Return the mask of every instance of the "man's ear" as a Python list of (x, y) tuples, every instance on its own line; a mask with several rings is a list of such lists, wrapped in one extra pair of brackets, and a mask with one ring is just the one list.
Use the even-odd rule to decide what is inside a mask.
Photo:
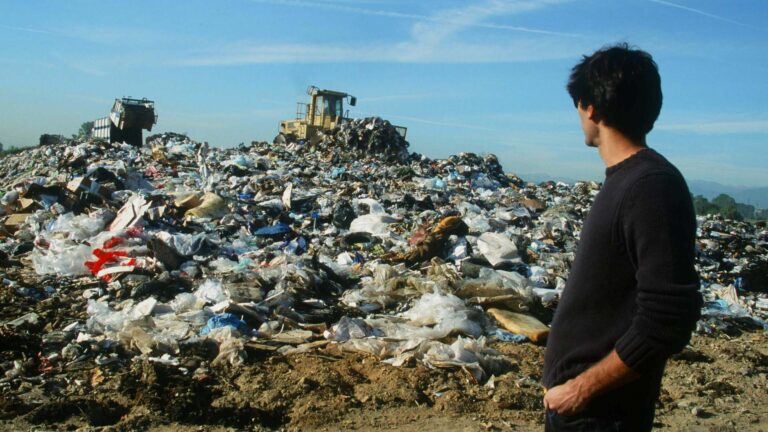
[(577, 107), (577, 108), (582, 110), (587, 114), (587, 118), (593, 121), (595, 121), (594, 116), (595, 118), (595, 113), (594, 106), (590, 104), (591, 105), (585, 105), (581, 102), (578, 102)]
[(597, 123), (595, 120), (595, 113), (594, 106), (592, 105), (587, 105), (585, 109), (586, 112), (589, 119), (596, 123)]

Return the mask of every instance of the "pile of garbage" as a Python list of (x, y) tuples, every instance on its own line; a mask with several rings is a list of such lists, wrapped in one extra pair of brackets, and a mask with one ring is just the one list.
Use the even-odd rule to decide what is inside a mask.
[(705, 305), (702, 318), (698, 324), (698, 330), (706, 333), (738, 331), (741, 327), (766, 327), (765, 321), (768, 313), (768, 232), (765, 222), (754, 224), (746, 222), (728, 220), (716, 215), (709, 215), (698, 218), (697, 244), (697, 268), (704, 287)]
[(329, 159), (337, 162), (358, 159), (375, 160), (382, 162), (406, 163), (411, 156), (408, 151), (409, 144), (396, 126), (392, 125), (389, 121), (376, 117), (351, 119), (334, 128), (308, 140), (297, 140), (281, 135), (276, 138), (274, 143), (280, 145), (287, 145), (287, 150), (301, 154), (321, 152)]
[[(406, 152), (408, 145), (385, 120), (366, 119), (349, 123), (312, 151), (296, 143), (253, 143), (230, 149), (214, 148), (177, 133), (153, 134), (142, 148), (96, 141), (52, 144), (0, 159), (0, 266), (4, 270), (3, 289), (34, 303), (67, 298), (74, 285), (82, 287), (81, 302), (66, 306), (83, 319), (58, 320), (45, 326), (38, 362), (52, 368), (86, 360), (103, 364), (140, 358), (178, 366), (184, 354), (198, 346), (217, 346), (210, 364), (241, 364), (253, 348), (289, 354), (306, 352), (328, 344), (338, 344), (343, 350), (368, 353), (394, 366), (418, 362), (433, 367), (461, 367), (479, 382), (509, 369), (511, 361), (491, 347), (493, 341), (542, 343), (572, 262), (582, 221), (601, 185), (593, 182), (531, 184), (504, 172), (496, 157), (463, 153), (441, 161)], [(768, 231), (762, 226), (710, 218), (699, 219), (699, 267), (707, 300), (700, 332), (727, 331), (746, 322), (764, 327), (768, 312), (766, 274)], [(40, 328), (40, 315), (28, 313), (2, 323), (1, 338), (16, 339), (29, 327)], [(19, 361), (0, 362), (7, 381), (34, 372)]]
[(376, 155), (385, 161), (395, 160), (400, 161), (405, 161), (409, 155), (408, 150), (409, 144), (393, 125), (388, 121), (375, 117), (360, 119), (353, 119), (341, 125), (336, 131), (322, 141), (326, 148), (333, 148), (341, 144), (348, 149), (354, 150), (359, 155)]

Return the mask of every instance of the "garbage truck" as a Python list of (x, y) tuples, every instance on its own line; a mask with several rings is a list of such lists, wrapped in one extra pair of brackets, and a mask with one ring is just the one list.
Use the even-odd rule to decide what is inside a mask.
[[(320, 141), (325, 133), (339, 126), (349, 120), (349, 111), (344, 108), (344, 100), (348, 101), (350, 106), (356, 106), (357, 98), (347, 93), (332, 90), (320, 89), (315, 86), (308, 86), (307, 93), (310, 97), (309, 103), (298, 102), (296, 115), (295, 119), (285, 120), (280, 122), (278, 135), (274, 139), (274, 143), (283, 143), (302, 140), (314, 144)], [(405, 127), (395, 126), (399, 134), (404, 138), (407, 131)]]
[(150, 131), (157, 121), (154, 102), (147, 99), (117, 98), (109, 115), (95, 120), (90, 137), (107, 140), (111, 143), (118, 142), (124, 142), (136, 146), (141, 146), (143, 130)]

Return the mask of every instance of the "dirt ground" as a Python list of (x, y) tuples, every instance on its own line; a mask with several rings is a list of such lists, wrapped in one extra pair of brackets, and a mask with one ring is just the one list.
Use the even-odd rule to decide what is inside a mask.
[[(119, 361), (98, 366), (92, 357), (63, 366), (51, 366), (37, 356), (42, 343), (50, 343), (55, 331), (74, 319), (85, 320), (85, 306), (81, 288), (41, 301), (20, 296), (4, 285), (0, 289), (0, 323), (33, 310), (43, 318), (37, 327), (16, 330), (0, 326), (0, 343), (4, 365), (17, 359), (26, 371), (21, 380), (5, 380), (0, 386), (0, 430), (90, 430), (113, 431), (144, 430), (175, 431), (281, 430), (290, 431), (385, 430), (508, 431), (542, 430), (542, 388), (540, 384), (544, 347), (531, 344), (493, 342), (493, 346), (513, 360), (506, 372), (485, 384), (476, 383), (470, 374), (460, 369), (430, 369), (419, 363), (394, 368), (369, 356), (342, 352), (336, 344), (325, 344), (308, 353), (284, 356), (259, 345), (248, 345), (246, 363), (238, 368), (209, 366), (218, 348), (198, 345), (181, 350), (181, 366), (168, 366), (143, 360), (134, 360), (119, 347), (112, 347)], [(768, 431), (768, 336), (763, 329), (744, 328), (714, 336), (696, 335), (689, 347), (669, 362), (657, 411), (656, 429), (672, 431)]]

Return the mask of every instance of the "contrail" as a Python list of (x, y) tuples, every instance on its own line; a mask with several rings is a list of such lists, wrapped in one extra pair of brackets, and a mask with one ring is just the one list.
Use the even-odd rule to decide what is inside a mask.
[(0, 24), (0, 27), (3, 28), (11, 30), (27, 32), (33, 33), (48, 34), (54, 34), (54, 32), (49, 31), (45, 30), (30, 28), (22, 27), (10, 26), (2, 24)]
[(754, 27), (748, 24), (729, 19), (721, 16), (709, 13), (701, 10), (670, 2), (663, 0), (648, 0), (648, 1), (659, 4), (680, 9), (695, 13), (704, 16), (718, 20), (741, 26), (747, 27), (754, 28)]
[(412, 20), (436, 22), (491, 29), (506, 30), (549, 35), (576, 38), (584, 36), (579, 34), (550, 31), (519, 26), (487, 23), (466, 23), (461, 21), (431, 17), (433, 16), (389, 11), (376, 9), (369, 9), (337, 4), (320, 3), (301, 0), (251, 0), (256, 3), (265, 3), (290, 6), (312, 7), (366, 15), (371, 15)]

